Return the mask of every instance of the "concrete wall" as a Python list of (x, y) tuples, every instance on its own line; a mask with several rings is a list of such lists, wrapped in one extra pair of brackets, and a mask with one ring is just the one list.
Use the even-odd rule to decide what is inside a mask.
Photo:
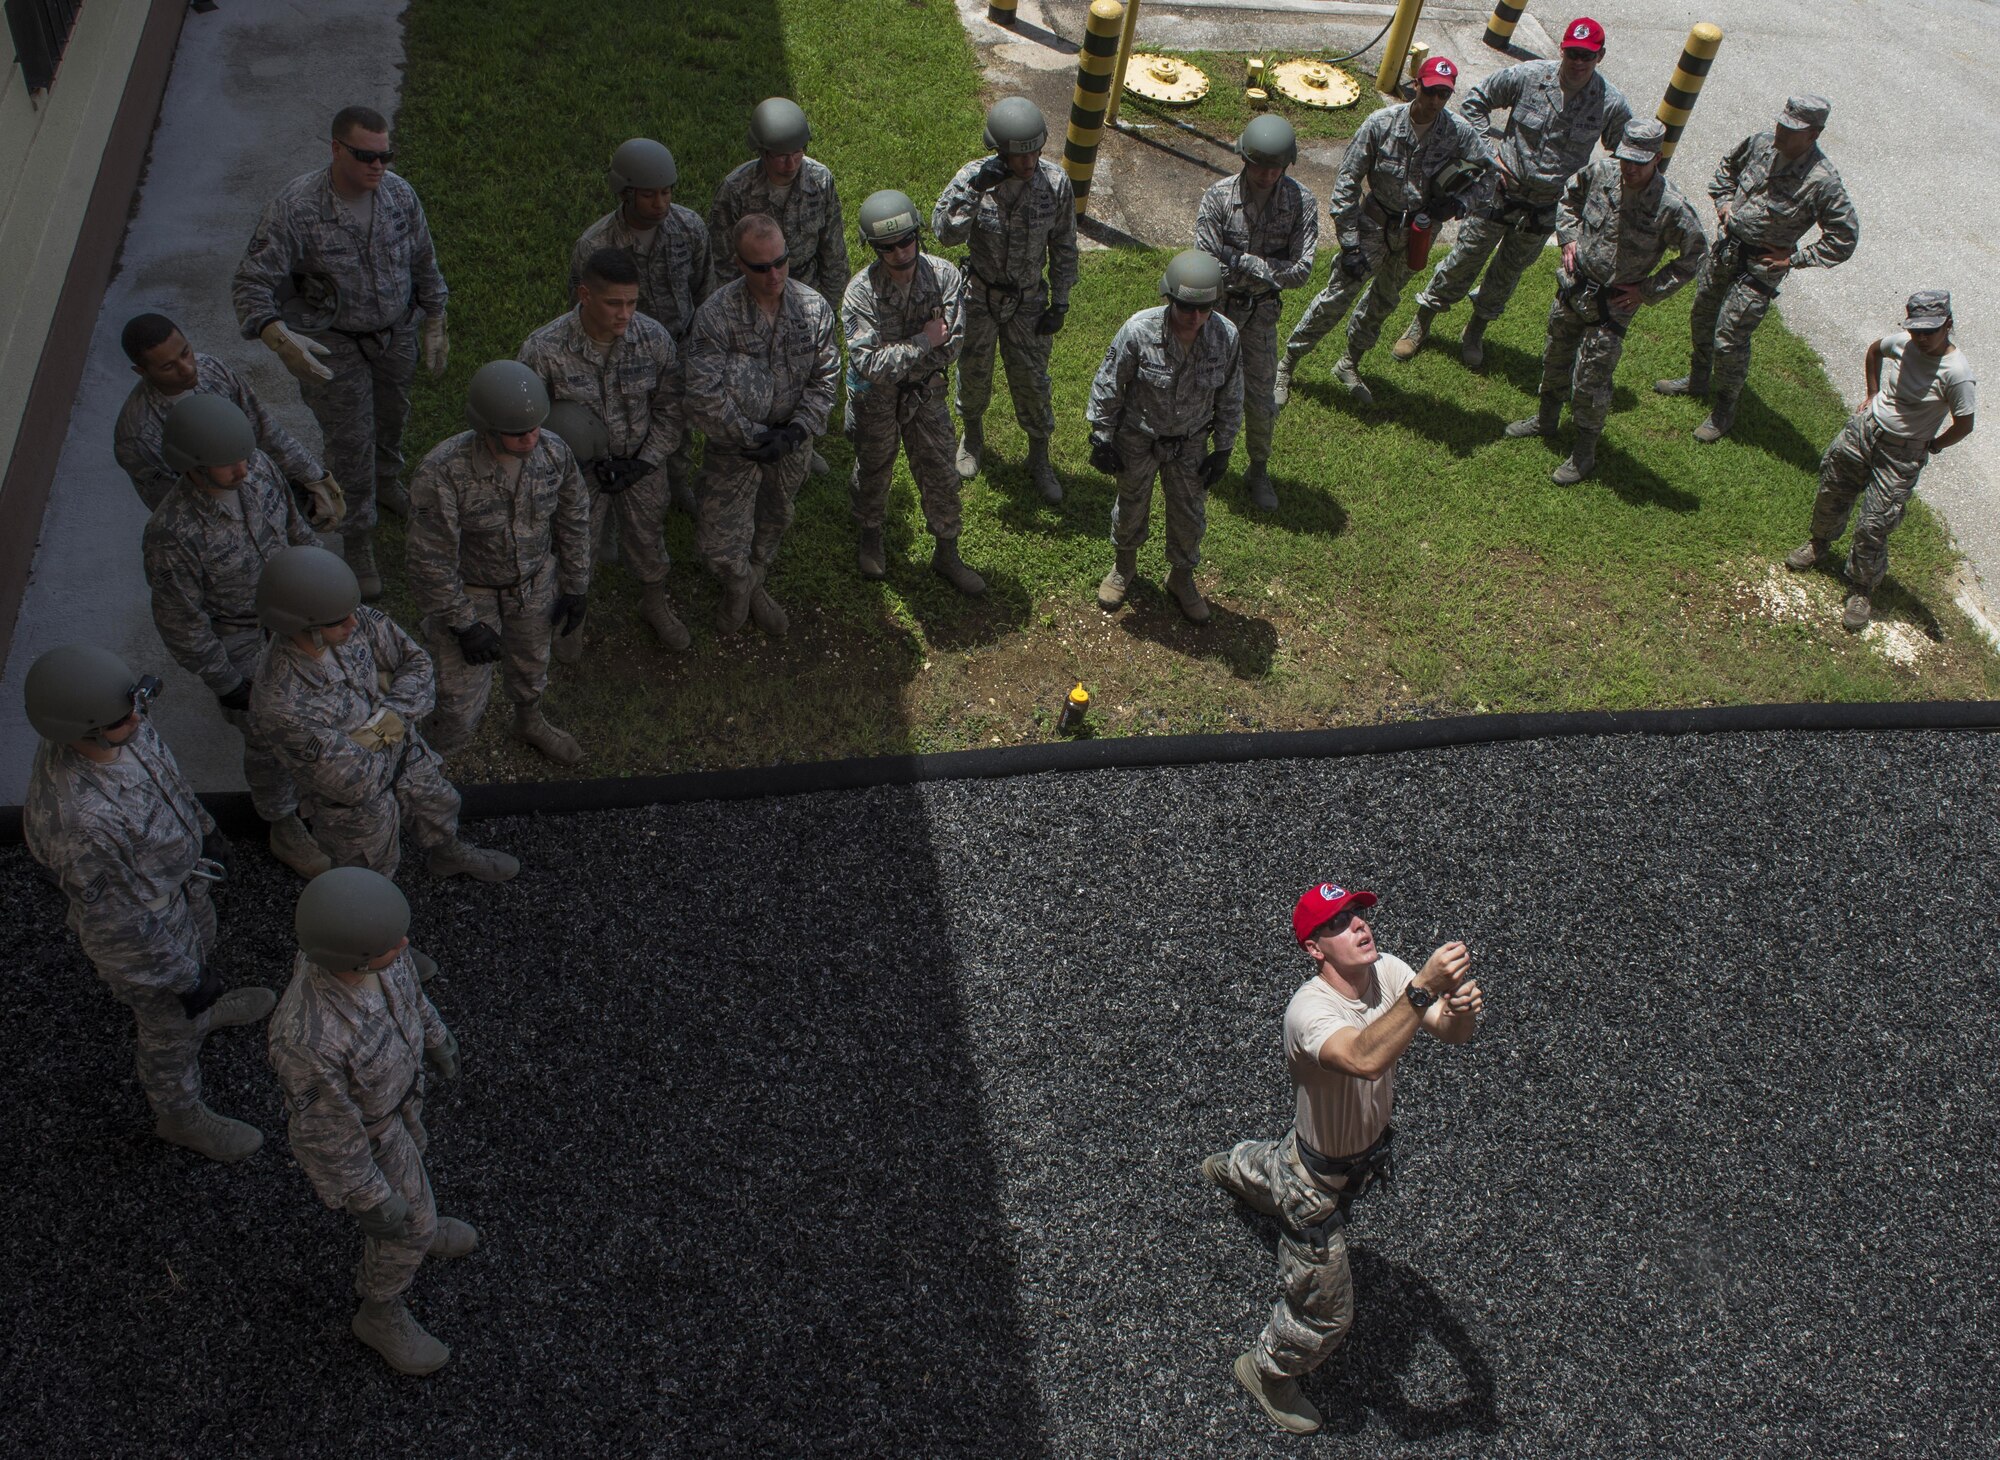
[(102, 292), (114, 262), (186, 8), (186, 0), (93, 0), (82, 6), (56, 76), (47, 91), (32, 95), (11, 56), (0, 78), (0, 280), (0, 414), (0, 657), (10, 641), (42, 514)]

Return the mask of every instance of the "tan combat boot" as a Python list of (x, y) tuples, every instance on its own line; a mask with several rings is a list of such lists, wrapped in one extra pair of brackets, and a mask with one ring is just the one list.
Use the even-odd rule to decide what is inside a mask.
[(210, 1010), (210, 1030), (258, 1023), (267, 1018), (274, 1008), (277, 1000), (276, 995), (268, 988), (253, 986), (229, 991), (221, 996)]
[(332, 860), (317, 843), (298, 815), (294, 812), (269, 824), (268, 847), (275, 859), (309, 881), (332, 867)]
[(479, 1247), (480, 1235), (476, 1228), (457, 1218), (439, 1215), (433, 1238), (426, 1255), (431, 1258), (454, 1259), (468, 1255)]
[(759, 581), (752, 592), (749, 601), (749, 615), (761, 631), (774, 638), (783, 638), (789, 632), (789, 618), (785, 609), (773, 598)]
[(1166, 586), (1186, 618), (1196, 625), (1206, 624), (1211, 618), (1210, 606), (1198, 590), (1193, 575), (1192, 569), (1175, 565), (1170, 570)]
[(961, 480), (970, 480), (977, 475), (980, 469), (984, 450), (983, 433), (983, 418), (974, 416), (964, 419), (961, 439), (956, 452), (955, 468)]
[(684, 651), (691, 646), (691, 635), (670, 605), (663, 582), (643, 585), (640, 602), (641, 614), (663, 645), (671, 650)]
[(982, 596), (986, 588), (985, 579), (963, 562), (958, 553), (957, 539), (937, 539), (931, 566), (934, 573), (943, 578), (962, 594), (972, 597)]
[(1478, 369), (1484, 362), (1484, 335), (1489, 322), (1475, 315), (1469, 322), (1462, 336), (1460, 351), (1461, 362), (1469, 368)]
[(556, 763), (567, 766), (577, 764), (583, 757), (582, 748), (575, 738), (567, 732), (550, 724), (543, 716), (538, 703), (517, 704), (512, 734), (515, 739), (531, 746)]
[(384, 1300), (363, 1300), (350, 1325), (355, 1337), (374, 1350), (397, 1372), (414, 1376), (428, 1375), (441, 1367), (451, 1358), (449, 1349), (420, 1326), (400, 1297)]
[(1578, 427), (1571, 455), (1551, 473), (1551, 481), (1557, 485), (1573, 485), (1589, 477), (1594, 470), (1599, 431)]
[(1114, 567), (1101, 581), (1097, 591), (1098, 605), (1108, 612), (1120, 608), (1125, 602), (1131, 587), (1136, 578), (1136, 549), (1118, 548)]
[(1812, 538), (1786, 556), (1784, 563), (1787, 568), (1796, 571), (1804, 571), (1813, 567), (1825, 556), (1831, 545), (1828, 539)]
[(156, 1116), (155, 1132), (161, 1140), (192, 1150), (220, 1163), (237, 1163), (257, 1153), (263, 1143), (262, 1133), (248, 1123), (221, 1116), (201, 1102), (190, 1108)]
[(1410, 326), (1392, 348), (1393, 357), (1401, 361), (1407, 361), (1417, 353), (1427, 337), (1436, 314), (1435, 308), (1419, 304)]
[(868, 581), (878, 581), (886, 577), (886, 561), (883, 540), (883, 529), (879, 527), (865, 528), (859, 530), (859, 541), (857, 551), (857, 567), (861, 576)]
[(1032, 480), (1046, 502), (1052, 505), (1060, 504), (1064, 497), (1064, 490), (1050, 460), (1047, 438), (1030, 437), (1028, 442), (1027, 465)]
[(1254, 1352), (1246, 1351), (1235, 1360), (1233, 1370), (1235, 1376), (1273, 1422), (1290, 1433), (1309, 1434), (1317, 1432), (1323, 1424), (1323, 1417), (1314, 1405), (1302, 1395), (1296, 1378), (1266, 1379), (1255, 1368)]
[(1334, 380), (1346, 389), (1351, 398), (1359, 405), (1370, 406), (1373, 402), (1372, 392), (1358, 374), (1359, 361), (1350, 353), (1344, 353), (1336, 362), (1332, 371)]
[(509, 880), (518, 874), (520, 867), (518, 860), (506, 853), (469, 844), (458, 836), (451, 841), (431, 850), (427, 856), (427, 867), (432, 876), (443, 878), (462, 874), (482, 882), (499, 882)]

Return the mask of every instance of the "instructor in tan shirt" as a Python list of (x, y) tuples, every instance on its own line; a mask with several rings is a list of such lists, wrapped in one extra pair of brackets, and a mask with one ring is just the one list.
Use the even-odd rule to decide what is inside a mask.
[(1299, 897), (1292, 916), (1295, 938), (1314, 964), (1314, 975), (1295, 992), (1285, 1014), (1286, 1065), (1296, 1092), (1295, 1129), (1278, 1140), (1246, 1141), (1202, 1160), (1203, 1178), (1280, 1223), (1278, 1295), (1263, 1333), (1234, 1363), (1234, 1374), (1275, 1423), (1294, 1434), (1318, 1431), (1323, 1417), (1299, 1389), (1298, 1378), (1316, 1369), (1338, 1347), (1353, 1324), (1353, 1301), (1345, 1232), (1347, 1210), (1356, 1196), (1391, 1179), (1395, 1066), (1422, 1028), (1447, 1044), (1470, 1040), (1483, 1002), (1463, 942), (1439, 946), (1419, 972), (1377, 948), (1371, 926), (1360, 914), (1378, 901), (1374, 893), (1322, 882)]

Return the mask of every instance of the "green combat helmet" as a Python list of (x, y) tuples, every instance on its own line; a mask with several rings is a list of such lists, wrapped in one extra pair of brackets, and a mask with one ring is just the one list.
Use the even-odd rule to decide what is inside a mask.
[(752, 111), (748, 131), (750, 145), (757, 151), (782, 154), (804, 151), (810, 140), (810, 127), (803, 110), (790, 99), (774, 97), (761, 102)]
[(94, 646), (65, 645), (48, 650), (37, 658), (25, 675), (24, 698), (27, 719), (41, 737), (59, 745), (99, 737), (100, 732), (125, 720), (135, 709), (140, 680), (119, 656)]
[(673, 188), (678, 178), (677, 166), (670, 150), (662, 144), (651, 139), (635, 138), (622, 143), (614, 152), (606, 176), (613, 193), (622, 195), (628, 189), (648, 190)]
[(1003, 99), (992, 106), (986, 114), (984, 144), (1002, 157), (1019, 154), (1038, 153), (1046, 146), (1047, 130), (1044, 117), (1034, 102), (1022, 95)]
[(339, 555), (320, 547), (295, 546), (283, 549), (264, 564), (254, 595), (259, 624), (273, 634), (284, 636), (310, 632), (340, 623), (359, 608), (361, 596), (357, 575)]
[(863, 240), (871, 244), (886, 243), (903, 238), (920, 229), (919, 215), (911, 199), (902, 191), (887, 189), (870, 194), (861, 204), (858, 214), (858, 227)]
[(593, 409), (576, 401), (558, 400), (550, 406), (543, 429), (561, 438), (580, 462), (595, 461), (611, 455), (611, 444), (607, 426)]
[(1263, 113), (1252, 119), (1239, 138), (1236, 151), (1248, 162), (1264, 166), (1289, 166), (1296, 162), (1298, 149), (1295, 130), (1285, 118), (1271, 113)]
[(1169, 263), (1162, 277), (1160, 291), (1168, 298), (1180, 303), (1213, 306), (1222, 296), (1224, 275), (1222, 265), (1211, 255), (1201, 250), (1191, 249), (1177, 253)]
[(543, 382), (529, 367), (515, 360), (496, 360), (479, 367), (468, 385), (466, 417), (475, 430), (498, 434), (520, 435), (541, 426), (549, 414), (549, 399)]
[(354, 972), (397, 947), (407, 934), (412, 913), (405, 897), (390, 879), (366, 868), (340, 866), (315, 877), (301, 893), (295, 912), (295, 933), (307, 960), (330, 972)]
[(241, 409), (225, 397), (204, 393), (187, 396), (172, 407), (163, 424), (162, 456), (172, 469), (182, 474), (201, 468), (224, 467), (248, 460), (258, 448), (251, 424)]

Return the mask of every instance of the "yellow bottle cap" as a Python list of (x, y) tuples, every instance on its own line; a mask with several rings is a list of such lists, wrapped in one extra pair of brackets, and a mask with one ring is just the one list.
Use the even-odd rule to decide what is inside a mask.
[(1080, 707), (1087, 707), (1090, 699), (1089, 693), (1082, 684), (1078, 683), (1069, 693), (1067, 697), (1070, 704)]

